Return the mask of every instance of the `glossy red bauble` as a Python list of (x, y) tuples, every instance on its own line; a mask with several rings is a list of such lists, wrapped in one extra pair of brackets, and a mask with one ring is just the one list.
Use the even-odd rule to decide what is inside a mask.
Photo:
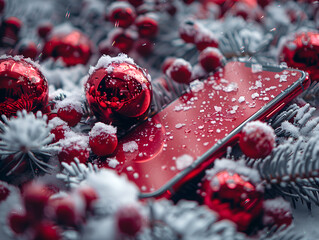
[(65, 226), (76, 226), (78, 222), (79, 218), (79, 214), (78, 214), (74, 200), (69, 196), (65, 196), (65, 197), (54, 199), (51, 200), (50, 203), (54, 211), (55, 220), (56, 220), (58, 224)]
[(289, 67), (298, 68), (305, 71), (309, 73), (310, 77), (313, 81), (319, 81), (319, 70), (318, 66), (319, 62), (319, 33), (313, 32), (304, 32), (295, 34), (293, 38), (288, 38), (284, 43), (280, 53), (279, 61), (285, 61)]
[(4, 114), (8, 117), (15, 115), (17, 111), (24, 109), (35, 112), (44, 110), (48, 103), (48, 85), (47, 81), (35, 64), (18, 57), (9, 57), (0, 59), (0, 115)]
[(129, 4), (125, 2), (113, 2), (109, 7), (109, 18), (112, 23), (117, 27), (127, 28), (128, 27), (134, 22), (136, 16), (134, 8)]
[(135, 206), (123, 206), (117, 211), (116, 216), (116, 220), (119, 231), (123, 234), (130, 236), (134, 236), (142, 229), (143, 223), (143, 217), (139, 211)]
[(43, 51), (43, 57), (44, 59), (52, 57), (55, 60), (60, 58), (68, 66), (73, 66), (79, 64), (86, 64), (90, 58), (91, 54), (91, 43), (88, 37), (78, 30), (74, 30), (70, 32), (63, 32), (63, 31), (55, 33), (53, 32), (49, 37), (44, 46)]
[(199, 28), (195, 22), (191, 20), (187, 20), (180, 25), (179, 30), (179, 34), (182, 40), (187, 43), (195, 43), (195, 38), (199, 31)]
[(106, 123), (117, 123), (120, 117), (127, 119), (137, 119), (144, 118), (148, 113), (150, 107), (152, 95), (152, 90), (149, 76), (145, 71), (145, 70), (134, 64), (133, 60), (125, 57), (125, 55), (119, 55), (118, 57), (112, 58), (108, 56), (103, 56), (100, 60), (95, 70), (90, 75), (85, 86), (86, 86), (86, 97), (91, 109), (97, 118)]
[(259, 121), (255, 121), (246, 124), (242, 131), (239, 142), (239, 146), (245, 155), (251, 158), (263, 158), (269, 155), (274, 147), (275, 141), (275, 134), (273, 129), (268, 125)]
[(50, 23), (43, 23), (39, 25), (37, 29), (38, 34), (41, 38), (46, 39), (47, 37), (51, 32), (53, 28), (53, 25)]
[(218, 46), (218, 41), (216, 37), (210, 32), (199, 32), (195, 37), (195, 43), (198, 50), (201, 51), (207, 48), (208, 47), (212, 47), (217, 48)]
[(117, 146), (118, 142), (117, 136), (116, 134), (116, 130), (113, 126), (104, 124), (105, 123), (97, 122), (91, 130), (89, 134), (89, 144), (94, 154), (95, 154), (99, 156), (104, 156), (112, 154), (115, 150)]
[(250, 225), (255, 223), (256, 219), (261, 218), (263, 203), (262, 193), (257, 190), (255, 186), (244, 177), (236, 173), (232, 173), (225, 170), (219, 172), (214, 176), (205, 181), (203, 185), (204, 197), (204, 203), (210, 208), (219, 214), (220, 219), (227, 219), (232, 221), (236, 224), (239, 231), (245, 231), (249, 229)]

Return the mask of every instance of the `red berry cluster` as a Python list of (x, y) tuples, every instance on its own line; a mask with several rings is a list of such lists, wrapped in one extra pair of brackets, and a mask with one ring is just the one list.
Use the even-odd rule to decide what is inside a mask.
[[(15, 234), (20, 235), (24, 234), (29, 240), (57, 240), (62, 239), (61, 234), (61, 230), (66, 227), (71, 228), (78, 228), (83, 222), (84, 217), (88, 214), (91, 214), (92, 206), (93, 202), (98, 199), (98, 196), (94, 189), (88, 186), (78, 188), (74, 193), (59, 197), (52, 197), (52, 193), (48, 188), (48, 187), (39, 183), (30, 183), (23, 188), (22, 196), (24, 209), (21, 211), (13, 210), (8, 217), (8, 222), (11, 229)], [(84, 203), (84, 209), (82, 209), (76, 205), (75, 197)]]
[(134, 50), (141, 56), (147, 56), (152, 53), (154, 44), (154, 38), (157, 36), (159, 28), (157, 20), (153, 17), (157, 15), (151, 15), (139, 10), (144, 1), (121, 1), (112, 3), (109, 7), (105, 18), (114, 24), (115, 28), (108, 36), (106, 40), (101, 42), (99, 46), (100, 53), (105, 54), (113, 54), (119, 52), (129, 53)]

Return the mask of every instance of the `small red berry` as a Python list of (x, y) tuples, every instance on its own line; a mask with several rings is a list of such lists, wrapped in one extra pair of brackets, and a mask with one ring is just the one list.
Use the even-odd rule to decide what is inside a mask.
[(31, 240), (61, 240), (62, 238), (57, 228), (58, 227), (53, 224), (48, 222), (42, 222), (42, 223), (36, 226), (35, 226), (33, 238), (32, 236)]
[(68, 126), (64, 125), (60, 125), (56, 127), (51, 130), (51, 134), (54, 134), (54, 138), (52, 142), (53, 143), (55, 143), (65, 138), (65, 133), (71, 130), (70, 129)]
[(116, 128), (110, 125), (107, 125), (103, 123), (99, 122), (94, 125), (89, 134), (89, 144), (91, 148), (94, 153), (95, 154), (99, 156), (104, 156), (112, 154), (116, 148), (118, 143), (118, 140), (116, 134)]
[(64, 197), (51, 200), (51, 204), (54, 210), (54, 212), (55, 218), (58, 224), (65, 226), (76, 226), (78, 222), (79, 218), (79, 215), (76, 208), (74, 200), (69, 196)]
[(198, 50), (201, 51), (208, 47), (212, 47), (217, 48), (218, 46), (218, 41), (216, 37), (210, 32), (209, 32), (203, 31), (205, 32), (199, 32), (195, 37), (195, 43)]
[(139, 36), (142, 37), (151, 38), (156, 36), (158, 32), (158, 22), (154, 19), (150, 17), (146, 16), (141, 16), (139, 17), (138, 17), (135, 23), (138, 29)]
[(53, 25), (50, 23), (42, 23), (44, 24), (40, 24), (38, 27), (37, 31), (39, 36), (44, 39), (49, 35), (53, 28)]
[(6, 186), (5, 184), (0, 182), (0, 204), (1, 202), (6, 200), (10, 193), (10, 191)]
[(270, 154), (274, 146), (275, 142), (275, 134), (273, 129), (268, 125), (259, 121), (255, 121), (253, 122), (247, 123), (243, 129), (241, 134), (239, 143), (240, 147), (244, 154), (251, 158), (263, 158)]
[(199, 62), (205, 71), (209, 72), (214, 71), (218, 68), (224, 65), (225, 59), (221, 52), (216, 48), (209, 47), (200, 53), (199, 58)]
[(57, 107), (57, 116), (63, 120), (63, 121), (67, 122), (70, 127), (72, 127), (79, 123), (83, 115), (83, 112), (81, 107), (81, 103), (77, 102), (73, 102), (70, 100), (65, 100), (61, 102), (60, 102)]
[(130, 236), (134, 236), (142, 229), (143, 223), (143, 217), (137, 208), (138, 207), (132, 206), (123, 206), (117, 211), (116, 216), (116, 220), (119, 231), (124, 234)]
[(100, 42), (98, 46), (99, 51), (101, 55), (109, 55), (113, 57), (117, 56), (120, 52), (118, 48), (113, 46), (112, 45), (109, 40), (110, 39), (106, 39), (106, 40)]
[(144, 2), (144, 0), (129, 0), (127, 1), (135, 7), (137, 7), (143, 4)]
[(25, 232), (29, 226), (29, 220), (26, 214), (13, 211), (9, 214), (8, 219), (9, 225), (12, 231), (17, 234), (21, 234)]
[(95, 189), (89, 186), (85, 185), (84, 186), (80, 186), (77, 190), (78, 194), (82, 197), (85, 202), (86, 208), (86, 210), (88, 210), (92, 209), (92, 205), (99, 197)]
[(19, 55), (23, 55), (26, 58), (36, 59), (38, 51), (36, 44), (32, 42), (29, 43), (23, 44), (21, 44), (18, 48), (17, 54)]
[(4, 9), (6, 4), (5, 0), (0, 0), (0, 13), (2, 13)]
[(138, 39), (135, 44), (135, 48), (136, 50), (140, 55), (145, 57), (150, 55), (152, 53), (153, 49), (154, 43), (148, 39)]
[(73, 134), (75, 133), (69, 132), (66, 137), (66, 138), (60, 141), (62, 148), (60, 152), (58, 154), (58, 158), (60, 162), (63, 162), (70, 163), (74, 161), (74, 158), (78, 158), (81, 163), (86, 163), (89, 157), (89, 152), (87, 139), (85, 137), (78, 135)]
[(289, 226), (292, 222), (293, 219), (291, 210), (290, 203), (279, 197), (274, 199), (265, 200), (264, 205), (264, 212), (263, 221), (264, 225), (269, 226), (277, 225), (278, 227), (284, 225)]
[(161, 68), (163, 73), (165, 74), (168, 69), (176, 59), (175, 57), (167, 57), (164, 61)]
[(134, 22), (136, 15), (134, 8), (129, 4), (125, 2), (114, 2), (109, 6), (109, 10), (108, 13), (110, 21), (115, 24), (116, 28), (117, 27), (127, 28), (128, 27)]
[(189, 62), (185, 61), (184, 59), (178, 58), (173, 62), (166, 72), (171, 79), (179, 83), (184, 83), (186, 84), (190, 82), (191, 80), (192, 72), (192, 68)]
[(195, 38), (198, 33), (198, 28), (197, 24), (193, 21), (191, 20), (187, 20), (180, 25), (179, 30), (179, 34), (181, 39), (185, 41), (183, 42), (189, 43), (193, 43), (195, 42)]
[(47, 205), (50, 195), (50, 191), (46, 188), (46, 186), (39, 183), (30, 183), (26, 185), (25, 185), (23, 189), (23, 199), (27, 215), (32, 221), (37, 221), (41, 220), (44, 214), (44, 210), (46, 205)]
[(117, 29), (111, 33), (110, 34), (109, 38), (112, 45), (113, 46), (117, 48), (122, 52), (124, 53), (128, 53), (132, 48), (134, 43), (134, 36), (130, 31), (121, 29)]

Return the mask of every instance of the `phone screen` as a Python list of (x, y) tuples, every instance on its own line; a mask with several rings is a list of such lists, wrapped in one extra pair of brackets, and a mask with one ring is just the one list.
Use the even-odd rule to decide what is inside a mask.
[(176, 184), (184, 179), (206, 161), (210, 159), (240, 131), (242, 127), (247, 121), (265, 118), (266, 115), (280, 108), (303, 90), (307, 78), (302, 71), (270, 67), (263, 67), (241, 62), (229, 62), (221, 71), (202, 81), (196, 81), (188, 91), (150, 119), (138, 126), (126, 136), (119, 141), (116, 159), (119, 163), (114, 169), (120, 174), (124, 173), (139, 187), (142, 197), (157, 196), (169, 190)]

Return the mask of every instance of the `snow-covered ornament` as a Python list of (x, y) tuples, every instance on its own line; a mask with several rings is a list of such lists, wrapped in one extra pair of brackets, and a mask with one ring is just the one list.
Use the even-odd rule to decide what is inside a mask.
[(19, 39), (19, 33), (21, 29), (22, 25), (22, 23), (20, 19), (16, 17), (9, 17), (4, 20), (3, 21), (0, 28), (0, 46), (3, 47), (14, 47), (18, 41)]
[(50, 58), (50, 57), (56, 60), (60, 58), (67, 66), (73, 66), (79, 64), (86, 64), (89, 60), (91, 56), (91, 48), (92, 48), (90, 39), (83, 33), (81, 31), (72, 29), (65, 26), (61, 26), (57, 29), (54, 29), (48, 38), (43, 48), (43, 59)]
[[(56, 168), (47, 163), (50, 158), (60, 147), (49, 145), (53, 139), (54, 135), (50, 134), (50, 129), (47, 124), (47, 117), (38, 112), (36, 116), (32, 113), (28, 113), (24, 110), (21, 112), (17, 112), (17, 118), (12, 117), (9, 121), (5, 116), (2, 116), (4, 123), (0, 122), (0, 130), (1, 128), (0, 137), (0, 175), (4, 177), (12, 177), (15, 182), (19, 177), (27, 179), (29, 177), (27, 172), (31, 172), (34, 176), (38, 172), (50, 172)], [(22, 174), (18, 177), (16, 176)]]
[(319, 72), (318, 68), (319, 60), (319, 32), (313, 32), (309, 31), (307, 32), (303, 32), (295, 34), (292, 38), (286, 38), (284, 42), (280, 51), (279, 61), (286, 62), (289, 67), (298, 68), (305, 71), (309, 73), (311, 80), (315, 81), (319, 81)]
[(176, 82), (181, 83), (188, 84), (192, 79), (191, 80), (192, 72), (192, 68), (191, 64), (187, 61), (181, 58), (176, 58), (171, 64), (167, 70), (166, 73), (170, 78)]
[(37, 110), (44, 111), (48, 103), (48, 84), (46, 79), (41, 72), (36, 64), (29, 60), (21, 57), (9, 57), (5, 56), (0, 58), (0, 115), (4, 114), (8, 117), (15, 115), (18, 111), (24, 110), (36, 112)]
[(216, 160), (214, 168), (207, 171), (206, 178), (203, 184), (203, 190), (202, 195), (204, 199), (204, 203), (210, 208), (218, 213), (220, 219), (227, 219), (232, 221), (236, 224), (239, 231), (247, 231), (256, 223), (261, 220), (263, 204), (263, 188), (259, 188), (260, 179), (256, 170), (247, 167), (240, 163), (237, 163), (232, 160), (224, 159)]
[(145, 70), (135, 64), (132, 58), (128, 58), (125, 54), (121, 54), (116, 57), (102, 56), (95, 67), (90, 70), (90, 75), (85, 86), (86, 90), (86, 97), (91, 109), (97, 118), (106, 123), (114, 123), (118, 122), (119, 118), (123, 117), (127, 119), (140, 119), (146, 116), (150, 107), (152, 95), (152, 90), (150, 81), (150, 77)]
[(246, 124), (242, 130), (239, 141), (239, 145), (241, 149), (245, 155), (251, 158), (263, 158), (269, 155), (272, 151), (274, 147), (275, 141), (276, 136), (274, 130), (268, 125), (259, 121), (254, 121)]

